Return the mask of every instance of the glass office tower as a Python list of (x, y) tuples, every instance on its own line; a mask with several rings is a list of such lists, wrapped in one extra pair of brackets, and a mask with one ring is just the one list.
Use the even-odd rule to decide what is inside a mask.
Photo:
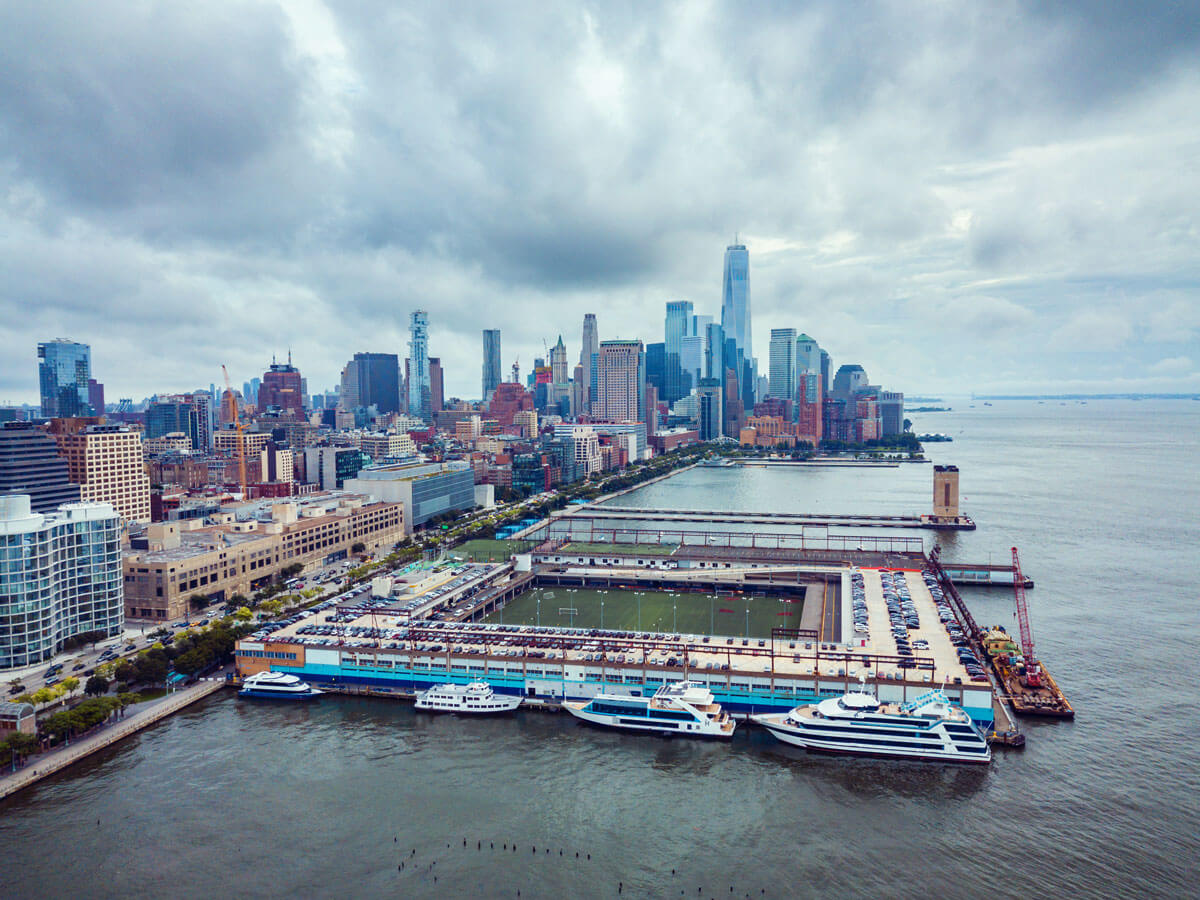
[(37, 348), (42, 415), (47, 418), (90, 416), (97, 414), (92, 408), (89, 401), (90, 357), (90, 346), (62, 339), (39, 343)]

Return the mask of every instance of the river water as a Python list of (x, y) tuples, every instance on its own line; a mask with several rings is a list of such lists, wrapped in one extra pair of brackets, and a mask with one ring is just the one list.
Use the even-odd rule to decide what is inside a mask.
[[(942, 536), (948, 560), (1005, 562), (1014, 543), (1037, 587), (1028, 594), (1037, 650), (1079, 711), (1075, 722), (1026, 722), (1027, 748), (999, 751), (988, 770), (810, 756), (744, 727), (730, 746), (632, 737), (585, 728), (566, 717), (524, 711), (515, 718), (482, 721), (418, 715), (405, 703), (327, 697), (306, 706), (248, 704), (223, 693), (0, 805), (5, 897), (117, 896), (134, 894), (273, 896), (742, 897), (1196, 896), (1200, 792), (1196, 569), (1200, 562), (1200, 403), (1185, 401), (1092, 401), (1086, 405), (1013, 401), (913, 416), (917, 430), (949, 432), (955, 442), (928, 446), (933, 458), (961, 468), (963, 504), (979, 531)], [(621, 505), (872, 513), (919, 513), (931, 504), (930, 466), (894, 469), (694, 470), (621, 498)], [(978, 589), (965, 592), (978, 621), (1014, 625), (1010, 592)]]

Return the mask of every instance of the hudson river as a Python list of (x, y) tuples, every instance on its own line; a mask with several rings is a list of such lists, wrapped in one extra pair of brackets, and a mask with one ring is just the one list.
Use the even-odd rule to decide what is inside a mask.
[[(627, 736), (585, 728), (569, 717), (523, 712), (514, 718), (482, 721), (418, 716), (407, 703), (329, 698), (304, 706), (246, 704), (225, 692), (0, 805), (4, 897), (231, 896), (356, 897), (618, 897), (707, 897), (1196, 897), (1200, 848), (1200, 667), (1197, 583), (1200, 552), (1200, 403), (1192, 401), (1092, 401), (1086, 405), (1014, 401), (913, 416), (916, 430), (948, 432), (955, 442), (928, 445), (934, 459), (961, 467), (963, 506), (980, 530), (943, 537), (948, 560), (1005, 562), (1014, 543), (1037, 586), (1028, 596), (1037, 651), (1078, 709), (1075, 722), (1024, 722), (1026, 749), (999, 749), (988, 770), (811, 756), (743, 726), (731, 745)], [(861, 513), (918, 513), (930, 507), (932, 469), (914, 464), (896, 469), (694, 470), (620, 499), (626, 505)], [(978, 621), (1015, 627), (1011, 592), (995, 589), (964, 592)]]

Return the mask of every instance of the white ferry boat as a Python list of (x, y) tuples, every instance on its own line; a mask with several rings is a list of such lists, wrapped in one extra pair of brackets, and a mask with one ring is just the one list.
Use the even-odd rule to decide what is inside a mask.
[(652, 697), (600, 694), (585, 702), (564, 702), (563, 707), (575, 717), (594, 724), (631, 730), (705, 737), (731, 738), (736, 724), (714, 700), (712, 692), (698, 682), (682, 681), (663, 685)]
[(294, 675), (282, 672), (260, 672), (245, 679), (239, 692), (240, 697), (283, 699), (310, 699), (323, 693)]
[(867, 688), (863, 686), (844, 695), (797, 707), (785, 714), (761, 714), (750, 717), (782, 741), (812, 750), (834, 753), (986, 764), (991, 761), (991, 750), (984, 735), (963, 710), (952, 705), (942, 690), (935, 689), (904, 705), (882, 703)]
[(467, 684), (449, 684), (437, 685), (417, 695), (416, 708), (421, 710), (475, 714), (495, 714), (511, 712), (521, 705), (523, 697), (517, 696), (496, 694), (487, 682), (474, 682)]

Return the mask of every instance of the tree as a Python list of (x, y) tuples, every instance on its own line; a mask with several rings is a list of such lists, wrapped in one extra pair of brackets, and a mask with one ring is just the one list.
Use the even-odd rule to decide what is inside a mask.
[(76, 677), (72, 676), (65, 679), (61, 682), (62, 686), (65, 690), (66, 693), (72, 693), (80, 686), (80, 680)]
[(116, 665), (112, 673), (115, 680), (121, 682), (131, 682), (136, 676), (136, 670), (132, 662), (123, 658)]
[(351, 548), (351, 553), (356, 554), (361, 554), (365, 552), (366, 548), (364, 542), (355, 542)]
[(88, 680), (85, 687), (85, 694), (92, 696), (100, 696), (107, 693), (110, 684), (107, 678), (100, 675), (93, 675)]
[(241, 606), (233, 613), (233, 617), (239, 621), (246, 622), (253, 618), (253, 614), (250, 609), (245, 606)]
[(195, 594), (190, 597), (189, 603), (192, 609), (196, 611), (200, 611), (206, 608), (209, 603), (209, 599), (207, 596), (200, 594)]
[(912, 425), (912, 421), (906, 417), (903, 421), (903, 431), (907, 432), (911, 431)]
[(30, 696), (29, 702), (36, 706), (45, 704), (50, 702), (56, 698), (56, 694), (49, 688), (43, 687), (33, 692)]

